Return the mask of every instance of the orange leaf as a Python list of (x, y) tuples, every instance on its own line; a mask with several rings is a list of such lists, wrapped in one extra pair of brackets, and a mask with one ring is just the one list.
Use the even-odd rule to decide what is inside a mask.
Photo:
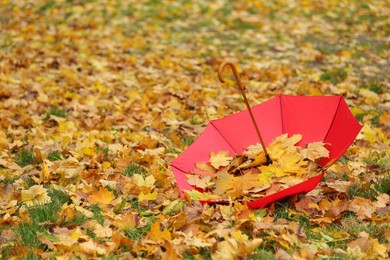
[(92, 192), (89, 199), (91, 203), (96, 204), (94, 203), (106, 204), (104, 205), (110, 204), (115, 197), (113, 193), (106, 188), (100, 188), (99, 191), (96, 191)]
[(152, 224), (151, 225), (150, 231), (147, 234), (150, 239), (155, 241), (170, 240), (171, 240), (171, 236), (170, 232), (166, 229), (165, 228), (162, 232), (161, 229), (160, 221), (158, 221)]

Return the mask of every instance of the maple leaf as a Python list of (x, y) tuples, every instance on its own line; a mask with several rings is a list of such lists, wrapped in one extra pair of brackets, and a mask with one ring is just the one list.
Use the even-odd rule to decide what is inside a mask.
[(103, 238), (112, 237), (113, 233), (112, 229), (111, 228), (107, 226), (103, 226), (98, 223), (95, 223), (93, 229), (94, 227), (93, 231), (98, 238)]
[(150, 239), (155, 241), (170, 240), (171, 238), (171, 234), (167, 229), (161, 230), (161, 223), (160, 221), (156, 221), (156, 222), (151, 224), (150, 230), (147, 234), (147, 235)]
[(226, 193), (234, 188), (236, 177), (235, 177), (230, 174), (226, 172), (218, 172), (217, 175), (217, 179), (215, 183), (215, 186), (214, 193), (218, 195), (222, 195)]
[(211, 176), (206, 176), (202, 178), (201, 176), (197, 175), (187, 175), (188, 178), (187, 181), (190, 185), (192, 185), (201, 189), (206, 189), (214, 185), (214, 184), (215, 183), (211, 182), (212, 178)]
[(92, 204), (99, 203), (105, 205), (109, 204), (114, 200), (115, 196), (113, 193), (106, 188), (101, 187), (98, 191), (94, 191), (90, 193), (89, 200)]
[(211, 193), (204, 192), (200, 192), (194, 189), (195, 190), (186, 190), (184, 191), (186, 196), (188, 197), (192, 200), (198, 201), (207, 200), (217, 200), (222, 199), (222, 197), (218, 195)]
[(50, 171), (48, 167), (48, 164), (51, 163), (46, 161), (41, 164), (42, 168), (41, 172), (39, 174), (40, 180), (44, 181), (48, 181), (50, 177)]
[(144, 178), (141, 174), (134, 174), (133, 177), (134, 180), (136, 185), (140, 187), (147, 187), (151, 188), (154, 187), (155, 181), (156, 181), (153, 175), (150, 175)]
[(348, 210), (356, 213), (358, 219), (362, 220), (367, 219), (371, 219), (373, 214), (375, 210), (375, 207), (373, 206), (373, 202), (372, 202), (368, 199), (360, 197), (355, 197), (351, 202), (348, 207)]
[(101, 247), (96, 245), (92, 240), (87, 240), (89, 241), (79, 243), (80, 248), (85, 252), (89, 254), (96, 255), (103, 255), (107, 253), (106, 249), (105, 249)]
[(249, 160), (239, 165), (238, 168), (243, 169), (241, 168), (245, 168), (256, 167), (264, 164), (268, 161), (267, 160), (265, 156), (265, 153), (258, 153), (260, 154), (252, 155), (253, 159), (253, 161)]
[(302, 149), (301, 153), (304, 158), (308, 158), (309, 160), (314, 161), (320, 158), (326, 157), (327, 159), (329, 156), (329, 151), (325, 148), (325, 144), (322, 142), (312, 142), (314, 143), (309, 143), (305, 149)]
[(256, 143), (258, 144), (250, 145), (244, 150), (242, 154), (248, 157), (249, 158), (254, 158), (263, 151), (262, 145), (260, 143)]
[(229, 155), (227, 151), (221, 151), (217, 153), (215, 153), (211, 152), (210, 160), (210, 164), (215, 168), (218, 169), (222, 166), (227, 166), (233, 158), (234, 157), (227, 156)]
[(387, 256), (386, 250), (387, 252), (387, 250), (385, 245), (379, 243), (377, 239), (369, 237), (367, 233), (361, 231), (360, 235), (361, 237), (355, 240), (348, 243), (347, 242), (347, 247), (352, 248), (358, 248), (363, 252), (367, 255), (365, 256), (377, 258), (378, 256), (384, 258)]
[(26, 206), (32, 206), (41, 204), (45, 204), (51, 202), (51, 198), (49, 197), (47, 193), (47, 189), (42, 186), (44, 185), (33, 185), (35, 186), (31, 186), (28, 190), (23, 190), (21, 191), (21, 195), (22, 203), (23, 201)]
[(157, 192), (153, 192), (145, 194), (142, 192), (138, 195), (138, 199), (140, 202), (145, 200), (150, 201), (150, 200), (154, 200), (156, 199), (158, 194)]
[(212, 254), (212, 259), (236, 259), (238, 255), (239, 245), (235, 239), (234, 238), (230, 238), (228, 239), (218, 243), (216, 252)]
[(211, 176), (216, 177), (216, 173), (215, 168), (210, 165), (207, 163), (196, 163), (196, 167), (190, 172), (194, 175), (209, 176)]
[(387, 194), (383, 193), (381, 194), (377, 197), (377, 201), (375, 202), (374, 203), (374, 207), (378, 208), (382, 208), (387, 206), (387, 204), (390, 204), (390, 196)]

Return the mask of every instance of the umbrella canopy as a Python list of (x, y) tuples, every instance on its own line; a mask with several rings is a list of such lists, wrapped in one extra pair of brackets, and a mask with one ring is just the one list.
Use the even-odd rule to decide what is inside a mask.
[[(312, 142), (323, 141), (329, 151), (329, 158), (324, 158), (319, 162), (320, 166), (330, 165), (339, 159), (352, 143), (362, 127), (352, 114), (342, 96), (299, 96), (279, 95), (267, 101), (251, 108), (253, 116), (258, 123), (258, 127), (261, 133), (263, 141), (267, 145), (276, 137), (285, 133), (292, 134), (302, 134), (302, 140), (297, 144), (303, 146)], [(248, 109), (238, 113), (210, 122), (200, 136), (177, 158), (170, 163), (182, 197), (184, 190), (192, 190), (196, 188), (188, 184), (186, 174), (190, 174), (196, 163), (209, 161), (211, 152), (217, 153), (222, 150), (228, 151), (230, 155), (241, 154), (248, 145), (258, 144), (259, 140)], [(251, 208), (260, 208), (285, 197), (309, 191), (315, 188), (323, 176), (324, 172), (317, 176), (279, 192), (248, 203)]]

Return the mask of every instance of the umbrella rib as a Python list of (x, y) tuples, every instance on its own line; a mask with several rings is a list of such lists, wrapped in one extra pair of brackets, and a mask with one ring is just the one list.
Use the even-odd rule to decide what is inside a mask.
[(337, 105), (337, 107), (334, 114), (332, 121), (324, 138), (322, 139), (325, 141), (329, 133), (332, 128), (334, 122), (339, 109), (342, 98), (341, 94), (339, 97), (339, 101)]
[(189, 173), (185, 171), (184, 171), (175, 165), (171, 163), (170, 166), (175, 168), (180, 171), (184, 173)]

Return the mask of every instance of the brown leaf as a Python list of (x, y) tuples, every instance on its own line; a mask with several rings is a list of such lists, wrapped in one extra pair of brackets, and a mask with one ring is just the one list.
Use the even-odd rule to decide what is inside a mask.
[(355, 197), (351, 202), (348, 207), (348, 210), (353, 212), (356, 213), (358, 219), (362, 220), (367, 219), (371, 219), (373, 214), (375, 210), (375, 208), (372, 202), (368, 199), (363, 198), (359, 197)]
[(274, 257), (274, 259), (277, 260), (291, 260), (294, 258), (284, 250), (280, 248), (275, 252)]

